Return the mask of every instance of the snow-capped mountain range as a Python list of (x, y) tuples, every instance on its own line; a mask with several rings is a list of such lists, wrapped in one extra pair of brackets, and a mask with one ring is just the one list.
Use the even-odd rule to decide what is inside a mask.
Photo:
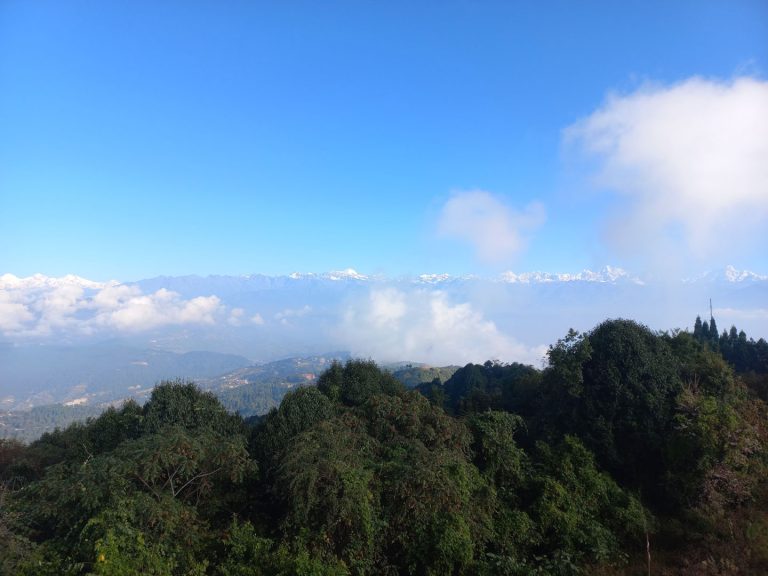
[(28, 277), (18, 277), (9, 273), (0, 275), (0, 290), (40, 289), (49, 288), (56, 288), (64, 286), (74, 286), (86, 289), (100, 289), (108, 285), (115, 285), (120, 283), (118, 281), (100, 282), (89, 280), (76, 275), (70, 274), (60, 277), (50, 277), (39, 273)]
[(763, 275), (747, 270), (739, 270), (729, 264), (724, 270), (714, 271), (708, 271), (692, 278), (683, 280), (688, 283), (699, 282), (707, 282), (724, 281), (733, 283), (762, 282), (768, 280), (768, 275)]
[(527, 283), (576, 282), (598, 282), (603, 283), (610, 282), (627, 281), (639, 284), (644, 282), (637, 277), (632, 276), (623, 269), (610, 266), (606, 266), (596, 272), (586, 269), (577, 273), (561, 273), (529, 272), (517, 274), (513, 272), (506, 272), (501, 275), (500, 279), (505, 282), (512, 283)]
[[(453, 275), (445, 273), (422, 274), (411, 277), (390, 278), (383, 275), (369, 275), (361, 273), (352, 268), (324, 273), (308, 272), (294, 272), (285, 276), (272, 276), (260, 274), (249, 274), (233, 276), (197, 276), (159, 277), (133, 282), (121, 282), (117, 280), (99, 281), (90, 280), (73, 274), (57, 277), (36, 274), (26, 277), (18, 277), (10, 273), (0, 274), (0, 290), (16, 290), (57, 288), (69, 286), (92, 290), (99, 290), (109, 286), (188, 281), (196, 280), (213, 284), (229, 282), (239, 284), (247, 284), (251, 282), (270, 282), (279, 285), (289, 281), (313, 281), (373, 283), (395, 283), (406, 282), (414, 284), (437, 285), (448, 282), (465, 281), (477, 281), (500, 282), (512, 284), (528, 284), (566, 282), (588, 282), (607, 283), (628, 282), (641, 285), (649, 282), (621, 268), (607, 265), (596, 271), (587, 269), (574, 273), (555, 273), (539, 271), (517, 272), (507, 271), (493, 277), (483, 277), (475, 275)], [(716, 281), (734, 283), (759, 282), (768, 281), (768, 275), (760, 274), (747, 270), (739, 270), (729, 265), (723, 269), (707, 271), (695, 276), (679, 279), (684, 283), (711, 282)]]

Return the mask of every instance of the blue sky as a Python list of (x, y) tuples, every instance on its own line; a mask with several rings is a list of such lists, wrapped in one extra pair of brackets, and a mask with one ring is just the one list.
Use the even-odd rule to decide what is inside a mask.
[[(0, 273), (58, 275), (72, 273), (99, 280), (189, 274), (284, 273), (348, 268), (392, 275), (429, 272), (493, 274), (503, 270), (571, 271), (613, 263), (633, 269), (707, 269), (727, 263), (768, 273), (768, 191), (760, 158), (768, 140), (765, 120), (768, 49), (768, 5), (764, 1), (626, 2), (34, 2), (5, 0), (0, 9)], [(702, 165), (713, 170), (686, 177)], [(728, 238), (713, 245), (705, 236)]]

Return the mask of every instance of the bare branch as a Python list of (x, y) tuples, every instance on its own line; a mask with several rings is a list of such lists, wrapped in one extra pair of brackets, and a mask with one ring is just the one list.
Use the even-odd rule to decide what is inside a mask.
[(206, 477), (214, 474), (220, 471), (223, 467), (219, 467), (211, 471), (199, 474), (193, 477), (184, 484), (175, 494), (180, 494), (186, 487), (195, 481)]

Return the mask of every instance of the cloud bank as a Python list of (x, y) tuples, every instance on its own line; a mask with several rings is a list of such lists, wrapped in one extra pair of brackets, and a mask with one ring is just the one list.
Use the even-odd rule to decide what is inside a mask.
[(130, 331), (138, 331), (171, 325), (200, 324), (212, 325), (219, 314), (223, 312), (223, 307), (218, 297), (214, 296), (198, 297), (187, 300), (182, 299), (177, 293), (162, 288), (149, 295), (143, 295), (137, 286), (110, 286), (100, 291), (92, 300), (97, 312), (91, 322), (95, 324)]
[(407, 291), (392, 287), (371, 289), (367, 298), (356, 301), (347, 308), (342, 325), (342, 332), (345, 344), (355, 355), (373, 358), (381, 362), (410, 360), (440, 365), (482, 362), (492, 358), (510, 362), (515, 361), (539, 365), (547, 347), (528, 347), (503, 334), (492, 321), (487, 319), (469, 303), (453, 303), (445, 292), (422, 289)]
[(213, 325), (226, 309), (216, 295), (185, 299), (175, 292), (163, 288), (146, 295), (136, 286), (122, 285), (115, 282), (96, 283), (76, 277), (50, 278), (39, 276), (24, 278), (5, 275), (0, 278), (0, 332), (8, 335), (36, 337), (60, 333), (91, 334), (100, 330), (114, 329), (125, 332), (138, 332), (166, 326), (201, 325)]
[(34, 317), (32, 313), (26, 305), (14, 294), (0, 290), (0, 331), (5, 332), (13, 332), (22, 330), (27, 323), (32, 321)]
[(667, 258), (671, 253), (679, 259), (712, 260), (755, 245), (755, 235), (764, 234), (768, 224), (768, 83), (748, 76), (726, 82), (695, 78), (670, 86), (647, 86), (631, 94), (610, 96), (601, 108), (565, 130), (564, 140), (597, 162), (596, 181), (599, 186), (615, 193), (619, 203), (606, 228), (608, 241), (621, 253), (652, 258)]
[(544, 207), (538, 203), (531, 203), (521, 212), (514, 209), (507, 204), (502, 197), (482, 190), (472, 190), (454, 193), (441, 209), (438, 221), (437, 230), (440, 236), (453, 238), (469, 243), (474, 249), (478, 258), (486, 263), (499, 263), (508, 261), (522, 250), (526, 244), (527, 235), (541, 225), (545, 219)]
[(248, 286), (232, 292), (220, 292), (222, 278), (201, 279), (192, 291), (187, 280), (142, 288), (142, 284), (96, 283), (70, 278), (0, 276), (0, 349), (5, 345), (85, 343), (115, 338), (150, 347), (170, 347), (177, 351), (206, 350), (235, 353), (261, 360), (342, 350), (383, 362), (408, 360), (436, 365), (482, 362), (491, 359), (540, 365), (546, 345), (565, 335), (569, 327), (587, 331), (607, 317), (631, 317), (656, 329), (690, 328), (696, 315), (709, 314), (709, 298), (714, 300), (716, 318), (722, 329), (734, 324), (753, 338), (765, 337), (768, 276), (730, 268), (674, 282), (643, 280), (608, 266), (600, 274), (587, 271), (578, 274), (506, 273), (493, 278), (436, 276), (345, 281), (308, 279), (304, 284), (293, 282), (254, 289)]

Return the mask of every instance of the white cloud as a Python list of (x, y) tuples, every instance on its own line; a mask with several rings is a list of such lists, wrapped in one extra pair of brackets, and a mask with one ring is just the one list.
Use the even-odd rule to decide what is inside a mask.
[(227, 321), (229, 325), (236, 327), (240, 327), (249, 323), (255, 325), (264, 325), (264, 318), (258, 313), (254, 314), (249, 317), (246, 317), (246, 310), (242, 308), (236, 307), (230, 310)]
[(405, 300), (405, 294), (393, 288), (386, 288), (384, 289), (372, 291), (370, 295), (370, 301), (369, 316), (372, 323), (377, 327), (396, 326), (407, 312), (407, 306)]
[(114, 307), (103, 311), (94, 319), (97, 324), (115, 327), (122, 330), (137, 331), (168, 325), (197, 324), (214, 324), (216, 315), (224, 310), (218, 297), (214, 296), (198, 297), (187, 300), (182, 299), (177, 293), (165, 289), (161, 289), (150, 295), (143, 295), (134, 292), (123, 298), (118, 299)]
[(443, 291), (420, 290), (408, 291), (388, 287), (371, 290), (366, 299), (356, 301), (349, 306), (344, 315), (341, 334), (342, 342), (357, 355), (371, 357), (382, 362), (407, 359), (441, 365), (484, 361), (490, 359), (499, 359), (503, 361), (517, 361), (538, 364), (546, 351), (545, 347), (529, 348), (501, 333), (493, 322), (487, 319), (469, 303), (454, 304)]
[(140, 297), (142, 293), (138, 286), (116, 285), (111, 285), (102, 289), (95, 294), (92, 299), (92, 305), (100, 310), (112, 310), (122, 306), (133, 298)]
[(213, 324), (225, 310), (218, 297), (210, 296), (184, 299), (177, 293), (162, 289), (150, 294), (145, 294), (136, 286), (91, 283), (87, 285), (80, 279), (76, 282), (69, 277), (51, 279), (39, 276), (5, 283), (0, 291), (0, 330), (7, 334), (14, 334), (22, 336), (44, 336), (65, 331), (73, 333), (88, 334), (100, 329), (112, 329), (138, 331), (170, 325)]
[(10, 332), (22, 330), (25, 324), (33, 320), (34, 316), (24, 303), (19, 301), (15, 301), (11, 292), (0, 291), (0, 331), (6, 332)]
[(598, 161), (597, 184), (618, 194), (620, 201), (607, 229), (612, 246), (623, 253), (643, 256), (649, 259), (675, 257), (679, 260), (725, 258), (735, 250), (742, 251), (755, 244), (755, 235), (768, 229), (768, 82), (743, 76), (729, 82), (692, 78), (673, 86), (649, 86), (627, 95), (613, 95), (593, 114), (566, 129), (564, 139)]
[(230, 310), (228, 319), (228, 323), (233, 326), (241, 326), (243, 321), (243, 317), (246, 311), (242, 308), (234, 308)]
[(84, 296), (85, 291), (83, 287), (72, 283), (64, 283), (58, 284), (54, 283), (44, 289), (37, 291), (36, 296), (30, 300), (29, 306), (38, 319), (34, 331), (40, 334), (49, 334), (58, 329), (63, 329), (76, 323), (75, 314), (86, 307)]
[[(6, 333), (22, 333), (32, 335), (47, 335), (58, 329), (64, 329), (77, 323), (75, 315), (86, 306), (84, 294), (84, 287), (68, 280), (75, 277), (65, 277), (52, 281), (40, 275), (27, 278), (14, 278), (15, 282), (4, 282), (0, 288), (0, 330)], [(5, 274), (4, 280), (12, 276)]]
[(274, 318), (284, 325), (289, 325), (291, 319), (300, 318), (309, 314), (312, 310), (311, 306), (307, 305), (302, 306), (304, 307), (294, 309), (290, 308), (287, 308), (275, 314)]
[(265, 322), (261, 314), (257, 313), (250, 318), (250, 322), (255, 325), (263, 325)]
[(439, 235), (465, 241), (472, 245), (481, 260), (492, 263), (507, 261), (518, 253), (525, 247), (527, 234), (534, 230), (545, 221), (545, 212), (543, 206), (538, 203), (531, 203), (521, 212), (517, 211), (509, 206), (502, 197), (482, 190), (456, 192), (445, 204), (440, 213), (437, 229)]
[(217, 313), (223, 309), (220, 299), (216, 296), (208, 296), (206, 297), (197, 297), (187, 301), (183, 301), (178, 311), (178, 324), (215, 324)]

